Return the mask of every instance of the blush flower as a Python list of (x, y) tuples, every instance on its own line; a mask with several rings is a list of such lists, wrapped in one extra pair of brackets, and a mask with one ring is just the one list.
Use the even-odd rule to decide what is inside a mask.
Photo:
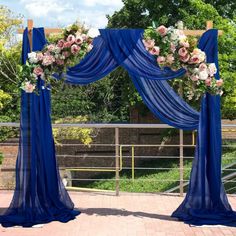
[(205, 81), (205, 85), (207, 86), (211, 86), (211, 79), (209, 78), (208, 77)]
[(53, 44), (49, 44), (47, 47), (48, 51), (50, 52), (54, 50), (55, 49), (55, 45)]
[(48, 55), (44, 55), (42, 63), (45, 67), (46, 66), (51, 65), (54, 61), (55, 63), (55, 59), (52, 55), (46, 54)]
[(43, 53), (42, 52), (38, 52), (36, 56), (38, 61), (42, 61), (43, 59)]
[(174, 61), (174, 59), (173, 54), (168, 54), (166, 58), (166, 60), (168, 64), (172, 64)]
[(21, 88), (27, 93), (32, 93), (34, 91), (35, 87), (35, 85), (31, 84), (30, 81), (27, 81), (23, 84), (25, 85)]
[(199, 70), (202, 71), (207, 70), (207, 65), (205, 63), (201, 63), (199, 66)]
[(72, 44), (71, 51), (72, 54), (77, 54), (79, 52), (80, 48), (80, 47), (74, 44), (73, 46)]
[(65, 58), (69, 57), (70, 56), (70, 52), (66, 51), (62, 51), (64, 52), (62, 53)]
[(80, 44), (84, 43), (82, 42), (84, 41), (82, 36), (77, 36), (75, 40), (75, 43), (80, 45)]
[(60, 59), (57, 59), (56, 62), (57, 65), (64, 65), (64, 60)]
[(192, 81), (198, 81), (199, 80), (199, 76), (197, 75), (193, 75), (190, 77)]
[(217, 80), (216, 81), (216, 85), (217, 87), (221, 87), (223, 84), (223, 80), (221, 79)]
[(63, 41), (62, 39), (58, 41), (57, 46), (62, 49), (64, 48), (64, 39)]
[(178, 52), (179, 56), (181, 57), (185, 57), (188, 53), (187, 49), (184, 47), (183, 47), (179, 49)]
[(159, 55), (160, 51), (160, 48), (158, 46), (154, 46), (149, 52), (153, 55)]
[(173, 54), (176, 50), (176, 47), (171, 41), (170, 45), (170, 49)]
[(43, 69), (39, 66), (38, 66), (34, 68), (33, 73), (38, 76), (41, 76), (43, 73)]
[(152, 48), (155, 46), (155, 42), (154, 39), (145, 39), (147, 40), (143, 40), (143, 43), (144, 45), (147, 49)]
[(188, 54), (184, 55), (186, 56), (180, 57), (180, 60), (185, 63), (187, 63), (189, 61), (190, 57), (190, 55)]
[(75, 36), (71, 34), (67, 37), (67, 42), (70, 42), (71, 44), (75, 42)]
[(161, 36), (165, 36), (167, 33), (168, 29), (163, 25), (159, 26), (156, 30)]
[(163, 65), (164, 64), (166, 60), (165, 57), (161, 56), (158, 56), (157, 58), (157, 62), (159, 65)]

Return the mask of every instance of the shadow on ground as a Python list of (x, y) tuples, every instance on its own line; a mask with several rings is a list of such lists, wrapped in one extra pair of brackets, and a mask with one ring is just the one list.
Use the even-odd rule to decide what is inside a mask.
[(81, 213), (84, 214), (90, 215), (107, 216), (127, 216), (142, 217), (158, 219), (168, 221), (177, 221), (179, 220), (175, 219), (168, 215), (156, 214), (143, 212), (137, 211), (128, 211), (124, 209), (108, 208), (88, 208), (84, 209), (80, 209)]

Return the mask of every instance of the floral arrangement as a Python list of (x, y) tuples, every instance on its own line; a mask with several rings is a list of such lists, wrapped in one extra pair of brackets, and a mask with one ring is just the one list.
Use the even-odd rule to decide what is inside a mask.
[(36, 88), (36, 84), (39, 77), (44, 80), (46, 84), (50, 83), (50, 79), (55, 72), (61, 75), (65, 72), (67, 67), (79, 62), (80, 59), (83, 58), (86, 53), (92, 49), (92, 38), (88, 35), (88, 30), (75, 24), (74, 24), (63, 31), (62, 35), (56, 38), (53, 42), (48, 44), (44, 47), (42, 51), (28, 53), (28, 59), (25, 65), (20, 66), (19, 74), (21, 81), (21, 87), (25, 92), (30, 93), (34, 92)]
[(187, 86), (189, 87), (187, 94), (188, 99), (191, 100), (194, 96), (197, 100), (203, 93), (208, 92), (212, 94), (222, 94), (223, 79), (216, 80), (214, 76), (217, 72), (216, 64), (212, 63), (206, 63), (206, 57), (205, 53), (201, 50), (197, 48), (197, 38), (190, 36), (185, 36), (183, 29), (183, 25), (180, 21), (178, 24), (179, 28), (161, 26), (157, 27), (154, 25), (150, 27), (145, 30), (144, 35), (143, 43), (145, 47), (151, 54), (155, 56), (157, 63), (161, 68), (165, 67), (169, 67), (173, 70), (176, 70), (182, 67), (186, 69)]

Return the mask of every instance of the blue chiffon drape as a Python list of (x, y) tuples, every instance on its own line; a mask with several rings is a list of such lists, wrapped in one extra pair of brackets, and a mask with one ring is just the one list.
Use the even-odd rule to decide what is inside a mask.
[[(202, 99), (201, 104), (200, 118), (198, 126), (198, 134), (197, 143), (195, 151), (195, 156), (192, 167), (188, 191), (184, 200), (178, 208), (172, 215), (187, 223), (195, 225), (208, 225), (220, 224), (236, 226), (236, 212), (233, 211), (228, 201), (221, 179), (221, 158), (222, 152), (221, 147), (222, 143), (221, 130), (220, 95), (213, 96), (207, 93)], [(216, 79), (219, 79), (218, 53), (217, 30), (213, 29), (208, 31), (200, 38), (198, 47), (206, 53), (208, 63), (215, 63), (218, 70), (216, 75)]]
[[(9, 207), (4, 214), (0, 216), (0, 222), (4, 227), (8, 227), (18, 225), (26, 227), (30, 227), (36, 224), (41, 224), (56, 220), (63, 222), (67, 222), (75, 218), (80, 212), (74, 209), (74, 206), (60, 178), (56, 161), (54, 140), (53, 139), (50, 112), (50, 88), (45, 88), (43, 81), (39, 78), (37, 86), (39, 95), (22, 91), (21, 98), (21, 112), (20, 135), (19, 148), (16, 166), (16, 184), (13, 198)], [(41, 50), (46, 42), (43, 28), (33, 28), (33, 51)], [(30, 52), (27, 29), (26, 29), (23, 36), (23, 41), (22, 62), (25, 63), (28, 52)]]
[[(191, 108), (186, 102), (175, 93), (166, 80), (176, 78), (184, 75), (185, 70), (181, 69), (175, 72), (167, 68), (162, 69), (156, 65), (154, 57), (147, 52), (142, 42), (142, 38), (143, 30), (134, 30), (124, 29), (120, 30), (112, 29), (102, 29), (99, 36), (94, 42), (94, 48), (87, 57), (82, 60), (82, 65), (87, 65), (89, 69), (88, 78), (89, 82), (99, 79), (113, 70), (118, 66), (121, 66), (127, 70), (137, 90), (141, 96), (144, 102), (157, 118), (166, 123), (177, 128), (188, 130), (198, 129), (198, 140), (196, 148), (195, 157), (191, 173), (190, 183), (187, 194), (184, 201), (176, 211), (171, 215), (187, 223), (198, 225), (207, 224), (220, 224), (233, 225), (236, 221), (235, 212), (233, 212), (228, 202), (221, 180), (221, 130), (220, 107), (220, 95), (214, 96), (207, 94), (204, 95), (201, 102), (201, 109), (200, 113)], [(206, 52), (208, 63), (214, 62), (218, 69), (215, 79), (219, 79), (217, 30), (213, 29), (204, 33), (199, 41), (199, 48)], [(86, 79), (86, 74), (80, 64), (69, 69), (67, 73), (67, 81), (74, 84), (83, 84)], [(98, 57), (95, 64), (89, 60), (95, 53)]]

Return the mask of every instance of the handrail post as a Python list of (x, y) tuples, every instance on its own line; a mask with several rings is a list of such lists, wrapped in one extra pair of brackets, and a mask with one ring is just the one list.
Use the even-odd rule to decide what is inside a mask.
[(135, 173), (135, 161), (134, 157), (135, 159), (134, 152), (134, 146), (130, 147), (132, 148), (132, 180), (134, 183)]
[[(183, 152), (183, 131), (181, 128), (179, 131), (179, 182), (180, 196), (183, 197), (184, 187), (184, 169)], [(182, 82), (181, 80), (179, 89), (180, 97), (183, 97), (183, 87)]]
[(184, 180), (184, 170), (183, 155), (183, 132), (182, 128), (179, 132), (180, 146), (179, 153), (180, 157), (179, 161), (180, 181), (180, 196), (183, 197), (183, 193), (184, 191), (183, 187), (184, 183), (183, 184)]
[(119, 196), (119, 129), (117, 126), (115, 129), (115, 157), (116, 173), (116, 196)]

